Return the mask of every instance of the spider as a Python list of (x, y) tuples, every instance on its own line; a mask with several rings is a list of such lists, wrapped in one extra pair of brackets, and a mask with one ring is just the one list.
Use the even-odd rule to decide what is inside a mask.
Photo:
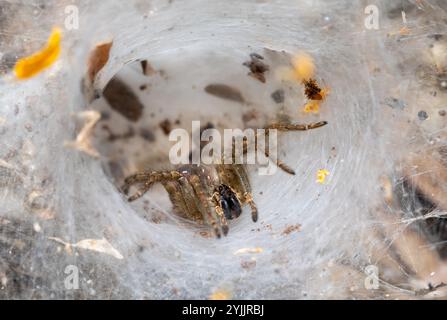
[[(137, 184), (143, 185), (136, 193), (128, 198), (129, 202), (134, 201), (142, 196), (156, 183), (161, 183), (169, 195), (170, 200), (173, 204), (174, 212), (180, 216), (199, 223), (211, 226), (217, 238), (227, 235), (229, 230), (228, 221), (241, 216), (243, 205), (249, 205), (253, 222), (258, 221), (258, 210), (253, 198), (252, 192), (245, 164), (218, 164), (206, 165), (186, 164), (177, 166), (173, 171), (145, 171), (136, 173), (126, 178), (122, 190), (127, 195), (131, 186)], [(308, 124), (272, 124), (264, 128), (267, 134), (269, 129), (276, 129), (280, 131), (301, 131), (319, 128), (327, 124), (326, 120)], [(295, 174), (294, 170), (278, 159), (273, 159), (277, 166), (289, 174)], [(244, 140), (244, 155), (247, 151), (247, 144)], [(267, 149), (265, 155), (271, 158)]]

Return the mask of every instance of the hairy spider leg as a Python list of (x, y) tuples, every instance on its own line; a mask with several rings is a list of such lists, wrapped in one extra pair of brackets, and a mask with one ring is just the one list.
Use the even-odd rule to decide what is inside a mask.
[[(295, 175), (295, 171), (292, 168), (282, 161), (276, 158), (276, 159), (272, 156), (270, 154), (269, 145), (267, 144), (265, 144), (265, 148), (264, 153), (266, 157), (271, 159), (276, 165), (279, 168), (285, 172), (292, 175)], [(269, 131), (270, 130), (266, 129), (266, 136), (265, 138), (269, 139)], [(256, 147), (258, 145), (257, 141), (256, 143)]]
[(179, 179), (182, 175), (176, 171), (159, 171), (161, 172), (153, 171), (148, 172), (144, 172), (135, 174), (130, 176), (125, 179), (122, 189), (125, 194), (129, 193), (128, 192), (130, 187), (134, 184), (139, 183), (143, 183), (143, 187), (135, 194), (128, 198), (129, 203), (130, 202), (134, 201), (144, 195), (151, 187), (154, 183), (159, 182)]
[(200, 204), (195, 195), (194, 191), (189, 183), (186, 178), (182, 177), (177, 180), (170, 181), (166, 181), (162, 182), (165, 189), (168, 193), (171, 201), (174, 207), (174, 211), (184, 217), (193, 220), (203, 221), (203, 218), (199, 208)]
[[(266, 137), (268, 138), (269, 133), (269, 129), (275, 129), (281, 131), (304, 131), (321, 127), (327, 124), (327, 121), (322, 121), (313, 123), (305, 124), (287, 124), (277, 123), (271, 124), (265, 127), (266, 131)], [(268, 144), (266, 146), (265, 154), (267, 158), (268, 157), (272, 158), (278, 167), (287, 173), (292, 174), (290, 175), (295, 175), (295, 171), (289, 166), (280, 160), (278, 159), (273, 159), (269, 154)]]
[(221, 238), (221, 231), (222, 227), (218, 215), (215, 211), (214, 206), (210, 205), (210, 200), (203, 191), (201, 181), (198, 175), (194, 174), (187, 177), (193, 188), (200, 202), (200, 208), (205, 220), (213, 229), (215, 233), (217, 238)]
[(215, 210), (220, 219), (220, 221), (222, 228), (223, 234), (226, 236), (228, 233), (229, 229), (228, 225), (227, 220), (223, 211), (222, 207), (220, 205), (221, 196), (220, 196), (219, 192), (214, 192), (212, 198)]

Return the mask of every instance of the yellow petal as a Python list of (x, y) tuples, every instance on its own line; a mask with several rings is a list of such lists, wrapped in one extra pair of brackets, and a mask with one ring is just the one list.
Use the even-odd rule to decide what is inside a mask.
[(307, 102), (304, 107), (304, 112), (307, 113), (318, 113), (319, 111), (319, 105), (320, 107), (319, 101), (315, 100), (311, 100)]
[(297, 78), (301, 81), (306, 80), (310, 80), (308, 79), (313, 78), (315, 71), (315, 67), (314, 62), (312, 57), (306, 53), (300, 53), (293, 57), (292, 62), (294, 69), (295, 74)]
[(329, 174), (329, 171), (325, 169), (321, 169), (319, 170), (318, 170), (317, 174), (317, 178), (316, 182), (322, 184), (324, 183), (326, 178)]
[(214, 292), (209, 296), (209, 300), (230, 300), (232, 296), (231, 292), (225, 289), (220, 289)]
[(34, 76), (42, 71), (51, 65), (56, 61), (60, 54), (61, 48), (60, 44), (61, 42), (61, 30), (58, 28), (54, 28), (50, 36), (46, 47), (30, 56), (18, 60), (14, 68), (14, 73), (18, 79), (26, 79)]

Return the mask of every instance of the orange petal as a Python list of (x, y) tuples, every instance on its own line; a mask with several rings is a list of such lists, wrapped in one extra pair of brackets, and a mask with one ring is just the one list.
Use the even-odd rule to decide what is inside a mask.
[(47, 46), (41, 50), (37, 52), (32, 55), (18, 60), (14, 68), (14, 73), (18, 79), (27, 79), (32, 77), (39, 73), (51, 65), (56, 61), (60, 54), (61, 48), (60, 44), (61, 42), (61, 29), (54, 27), (48, 41)]
[(88, 69), (89, 81), (93, 82), (97, 74), (105, 65), (109, 59), (110, 50), (114, 42), (110, 41), (109, 42), (101, 43), (97, 45), (90, 55), (88, 65)]

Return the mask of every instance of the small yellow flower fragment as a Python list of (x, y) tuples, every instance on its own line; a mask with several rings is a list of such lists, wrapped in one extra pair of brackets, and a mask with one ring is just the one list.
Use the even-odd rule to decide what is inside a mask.
[(329, 171), (325, 169), (321, 169), (319, 170), (318, 170), (317, 174), (317, 178), (316, 182), (322, 184), (324, 183), (326, 178), (329, 174)]
[(209, 300), (230, 300), (232, 296), (232, 295), (228, 290), (220, 289), (214, 292), (209, 296)]
[(23, 58), (18, 60), (14, 68), (14, 72), (17, 78), (22, 80), (30, 78), (34, 76), (42, 71), (51, 65), (56, 61), (59, 56), (61, 49), (60, 43), (61, 41), (61, 30), (55, 26), (52, 31), (47, 43), (46, 47), (30, 56)]
[(304, 112), (307, 113), (317, 113), (319, 112), (319, 108), (320, 106), (319, 101), (315, 100), (311, 100), (307, 102), (304, 107)]
[(301, 52), (292, 57), (292, 68), (284, 66), (277, 68), (275, 72), (276, 78), (281, 81), (302, 82), (308, 81), (309, 79), (313, 78), (315, 71), (315, 67), (314, 62), (312, 57), (306, 53)]
[(314, 62), (312, 57), (306, 53), (302, 52), (293, 57), (292, 62), (294, 69), (295, 76), (298, 81), (306, 81), (312, 78), (313, 78), (315, 71), (315, 67)]

